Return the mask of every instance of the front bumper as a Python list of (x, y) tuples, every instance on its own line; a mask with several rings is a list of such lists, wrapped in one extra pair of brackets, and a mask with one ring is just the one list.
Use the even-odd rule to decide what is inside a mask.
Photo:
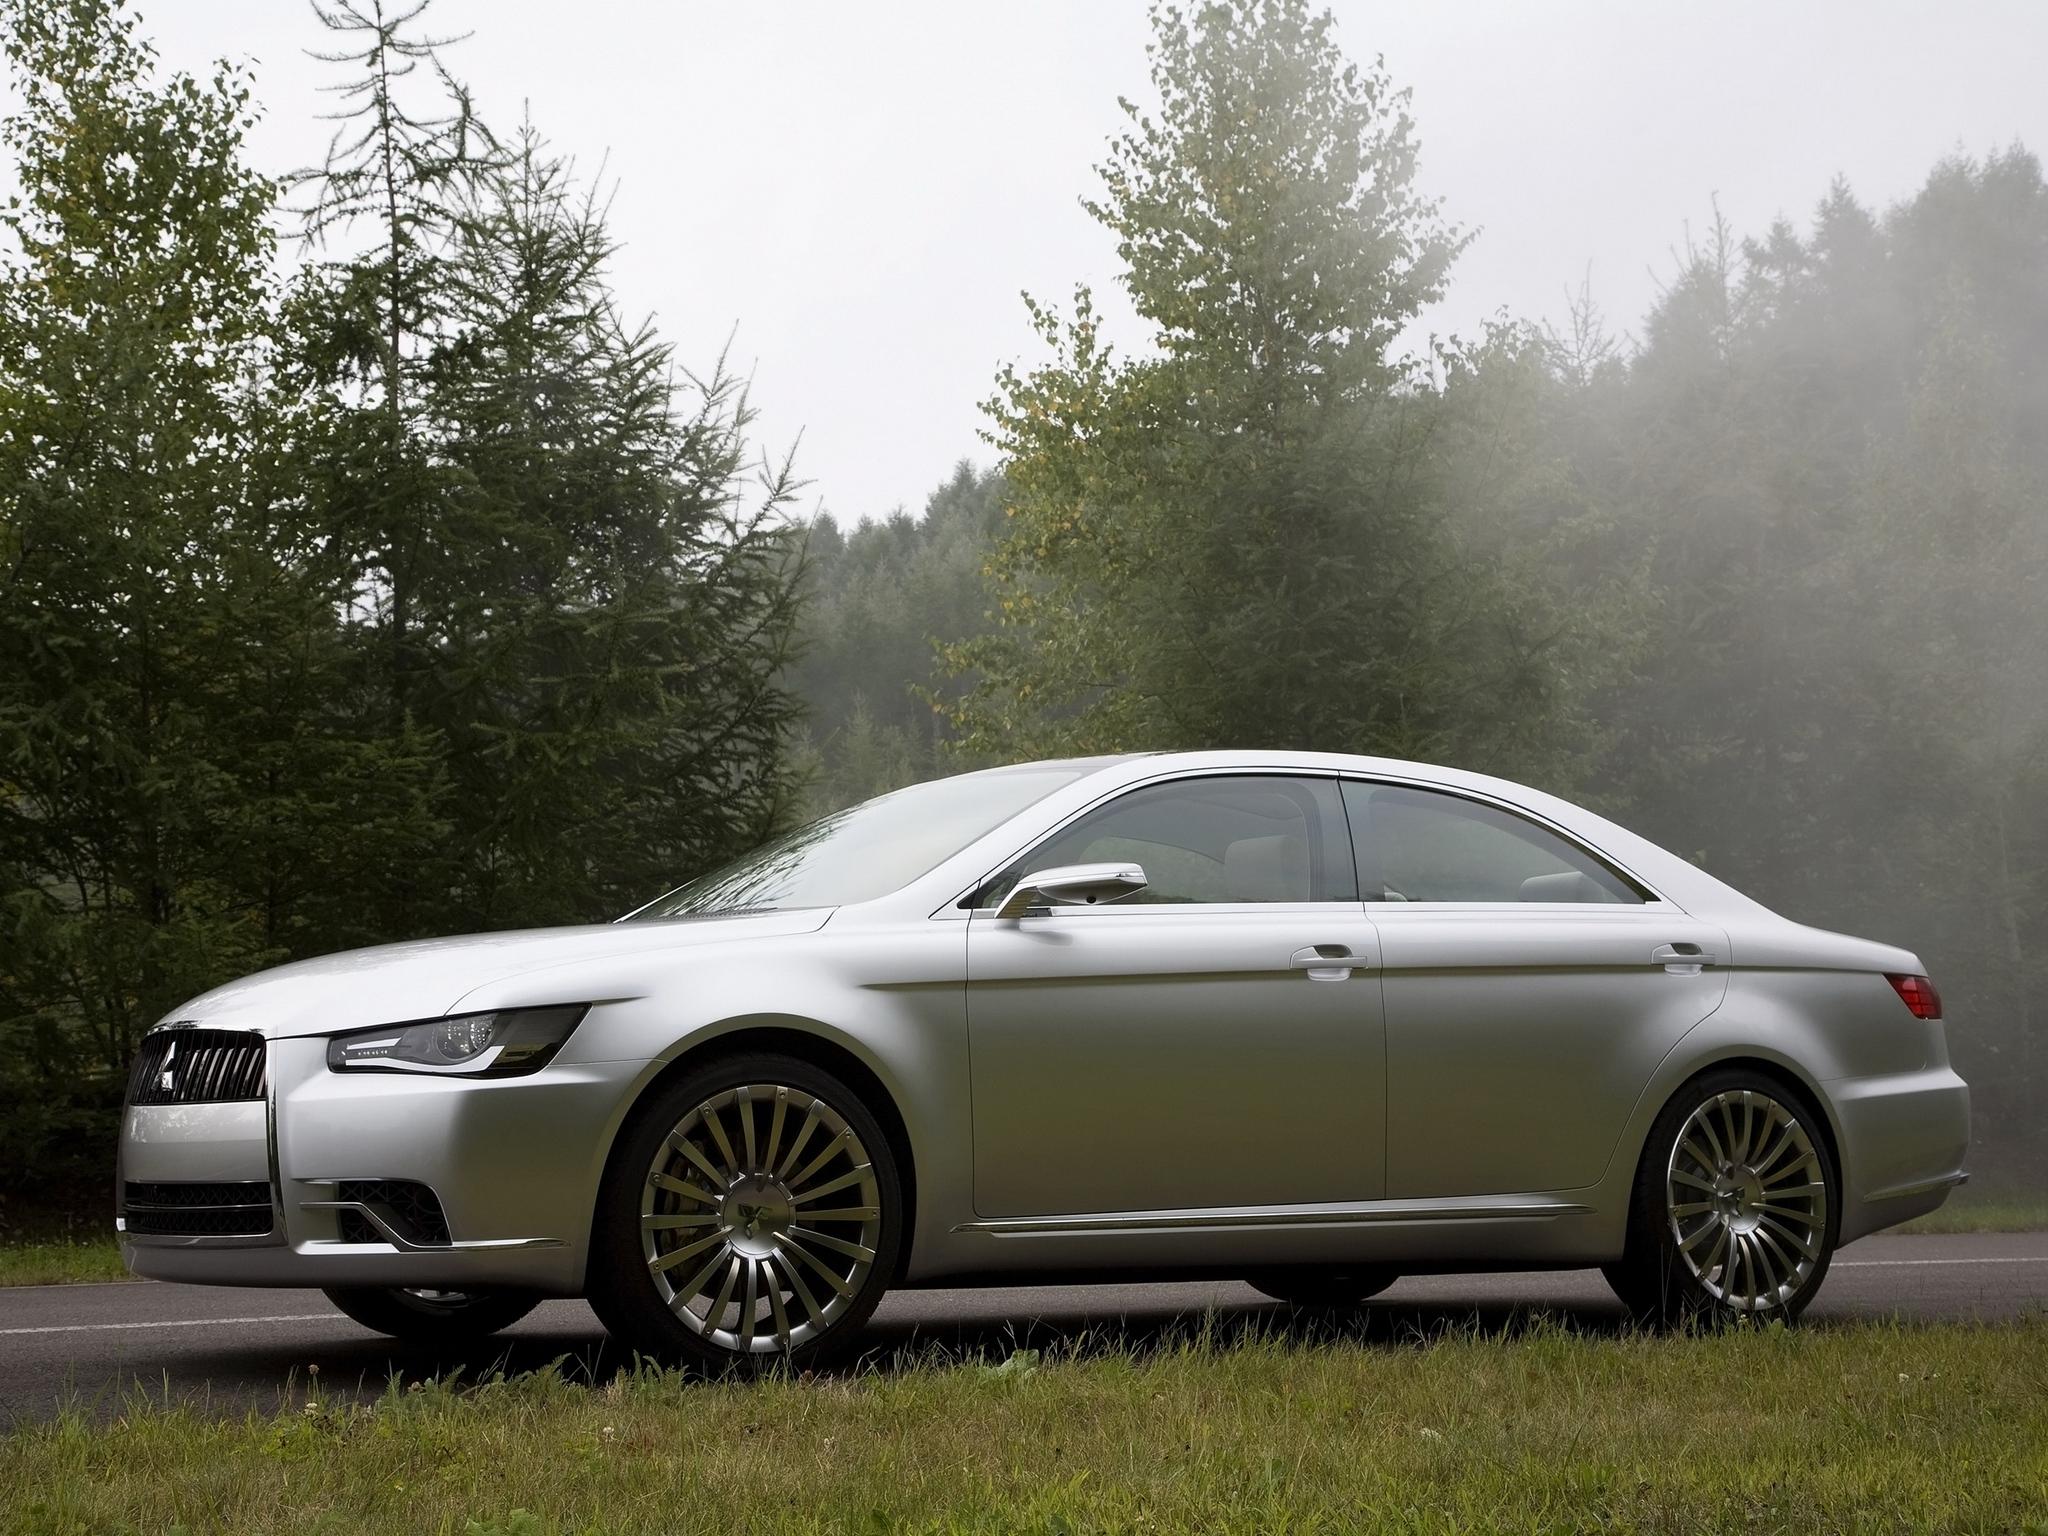
[[(123, 1258), (139, 1276), (180, 1282), (247, 1286), (467, 1288), (510, 1285), (558, 1295), (580, 1294), (593, 1207), (611, 1136), (648, 1062), (554, 1063), (532, 1077), (480, 1080), (327, 1070), (323, 1037), (269, 1041), (267, 1100), (260, 1102), (130, 1107), (125, 1117), (119, 1176), (123, 1190), (209, 1181), (269, 1186), (272, 1226), (264, 1233), (164, 1235), (124, 1229)], [(366, 1182), (424, 1185), (438, 1200), (446, 1228), (427, 1237), (345, 1196)]]

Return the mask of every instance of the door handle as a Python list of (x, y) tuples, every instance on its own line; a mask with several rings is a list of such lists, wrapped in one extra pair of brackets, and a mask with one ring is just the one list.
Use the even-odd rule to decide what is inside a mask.
[(1662, 964), (1669, 973), (1681, 975), (1699, 975), (1703, 967), (1717, 963), (1716, 956), (1706, 951), (1698, 943), (1678, 942), (1657, 946), (1651, 953), (1652, 964)]
[(1349, 979), (1353, 969), (1363, 967), (1364, 961), (1353, 955), (1348, 946), (1340, 944), (1328, 944), (1301, 948), (1290, 957), (1290, 968), (1307, 970), (1309, 979), (1317, 981), (1340, 981)]

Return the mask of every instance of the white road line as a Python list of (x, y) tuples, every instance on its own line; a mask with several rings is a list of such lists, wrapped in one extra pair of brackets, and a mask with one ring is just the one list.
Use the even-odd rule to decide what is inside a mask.
[(1837, 1260), (1830, 1266), (1834, 1269), (1853, 1267), (1889, 1267), (1944, 1266), (1982, 1264), (2048, 1263), (2048, 1255), (2028, 1255), (2024, 1256), (1972, 1257), (1941, 1259)]
[(174, 1320), (0, 1329), (0, 1337), (67, 1333), (87, 1331), (110, 1331), (181, 1327), (215, 1327), (263, 1323), (285, 1323), (322, 1320), (343, 1321), (345, 1316), (337, 1311), (318, 1314), (305, 1314), (189, 1320)]

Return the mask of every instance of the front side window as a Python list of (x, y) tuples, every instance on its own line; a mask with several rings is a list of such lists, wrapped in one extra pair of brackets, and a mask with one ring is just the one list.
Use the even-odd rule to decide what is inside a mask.
[(1024, 875), (1063, 866), (1126, 861), (1142, 865), (1149, 885), (1118, 905), (1357, 901), (1342, 803), (1334, 780), (1250, 775), (1195, 778), (1137, 789), (1086, 815), (1048, 839), (981, 890), (976, 904), (994, 907)]
[(1456, 795), (1406, 787), (1345, 780), (1342, 792), (1355, 845), (1360, 889), (1365, 901), (1514, 902), (1593, 904), (1643, 904), (1647, 894), (1627, 878), (1585, 850), (1522, 816)]

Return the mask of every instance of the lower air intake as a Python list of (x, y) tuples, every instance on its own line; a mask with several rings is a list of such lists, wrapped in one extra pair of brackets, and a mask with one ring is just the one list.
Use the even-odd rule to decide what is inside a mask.
[[(444, 1245), (451, 1242), (450, 1230), (437, 1194), (422, 1182), (399, 1180), (347, 1180), (340, 1183), (337, 1199), (365, 1204), (409, 1242), (425, 1245)], [(361, 1211), (337, 1211), (337, 1235), (342, 1242), (383, 1243), (389, 1240)]]
[(268, 1183), (142, 1183), (130, 1181), (123, 1186), (125, 1232), (135, 1235), (172, 1236), (260, 1236), (270, 1233), (275, 1222)]

